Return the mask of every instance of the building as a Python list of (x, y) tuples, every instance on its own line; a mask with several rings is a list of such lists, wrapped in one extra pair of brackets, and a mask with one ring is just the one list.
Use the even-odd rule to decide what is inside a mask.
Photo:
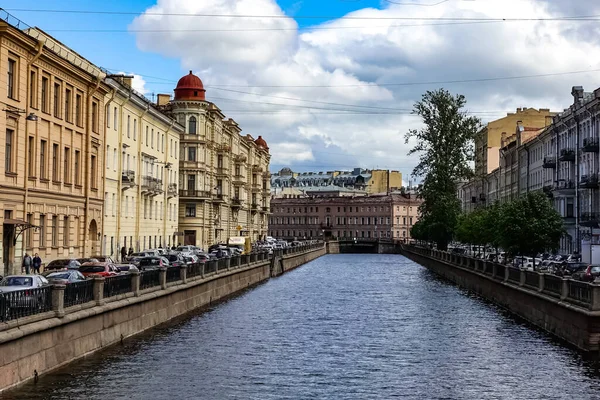
[(176, 87), (173, 101), (169, 95), (158, 95), (158, 106), (167, 114), (185, 128), (179, 139), (179, 213), (178, 244), (188, 244), (206, 247), (214, 243), (226, 241), (228, 237), (244, 235), (256, 240), (267, 235), (267, 218), (270, 208), (270, 178), (269, 167), (270, 157), (268, 145), (261, 136), (256, 139), (249, 135), (241, 135), (241, 129), (233, 119), (227, 118), (216, 105), (206, 99), (202, 81), (191, 73), (181, 78)]
[(139, 250), (172, 245), (177, 242), (179, 208), (177, 186), (179, 171), (179, 163), (178, 156), (180, 135), (184, 133), (184, 127), (158, 109), (158, 107), (131, 87), (131, 77), (108, 77), (105, 81), (110, 88), (106, 101), (106, 161), (104, 191), (104, 208), (102, 250), (103, 254), (120, 258), (120, 248)]
[(400, 240), (410, 238), (410, 228), (417, 222), (419, 201), (410, 195), (377, 195), (356, 197), (340, 196), (304, 196), (272, 199), (271, 206), (272, 213), (269, 223), (269, 234), (274, 237), (286, 240), (320, 238), (338, 238), (342, 239), (367, 238), (387, 238)]
[(104, 118), (105, 100), (109, 89), (103, 82), (106, 73), (64, 45), (37, 28), (29, 28), (22, 22), (12, 18), (16, 25), (0, 21), (2, 40), (0, 47), (0, 74), (2, 81), (0, 96), (3, 116), (0, 120), (0, 139), (4, 144), (1, 151), (4, 161), (0, 175), (0, 201), (2, 224), (2, 274), (20, 272), (21, 260), (24, 253), (38, 253), (44, 262), (55, 258), (74, 257), (100, 252), (101, 227), (103, 222)]
[(548, 111), (550, 109), (517, 108), (515, 113), (509, 113), (504, 117), (488, 123), (478, 133), (475, 140), (475, 176), (471, 181), (461, 184), (459, 190), (463, 210), (467, 212), (473, 211), (477, 206), (485, 206), (487, 202), (485, 193), (488, 193), (488, 174), (500, 167), (500, 149), (507, 145), (506, 138), (509, 133), (514, 132), (516, 127), (520, 125), (532, 129), (540, 129), (550, 124), (552, 118), (556, 113)]
[(379, 169), (372, 170), (355, 168), (351, 171), (306, 172), (300, 173), (294, 172), (289, 168), (284, 168), (277, 173), (274, 173), (271, 177), (271, 186), (273, 189), (273, 194), (277, 195), (281, 189), (291, 187), (297, 187), (301, 188), (305, 187), (336, 186), (364, 191), (368, 194), (387, 193), (402, 187), (402, 174), (398, 171), (381, 170)]

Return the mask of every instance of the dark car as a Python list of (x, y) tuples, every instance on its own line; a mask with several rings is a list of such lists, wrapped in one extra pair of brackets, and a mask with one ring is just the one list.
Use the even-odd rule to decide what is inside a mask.
[(121, 264), (115, 264), (115, 266), (121, 273), (125, 273), (138, 272), (139, 270), (136, 265), (129, 263), (123, 263)]
[(163, 266), (168, 268), (169, 264), (168, 259), (162, 256), (154, 256), (150, 257), (146, 257), (142, 258), (139, 262), (138, 267), (141, 271), (155, 269)]
[(82, 281), (86, 280), (85, 276), (78, 270), (73, 269), (69, 270), (52, 272), (46, 275), (45, 276), (48, 281), (52, 284), (68, 284)]
[(186, 265), (186, 257), (182, 256), (181, 254), (175, 253), (169, 253), (171, 254), (166, 254), (162, 256), (167, 259), (169, 261), (169, 265), (172, 266), (177, 267), (181, 266)]
[(582, 271), (586, 270), (588, 266), (588, 264), (582, 263), (563, 263), (562, 267), (563, 275), (572, 275)]
[(600, 276), (600, 266), (594, 265), (589, 265), (584, 269), (579, 270), (571, 275), (572, 279), (588, 282), (593, 282), (596, 278)]
[(111, 256), (98, 255), (96, 256), (92, 256), (93, 259), (95, 259), (99, 262), (104, 262), (115, 263), (115, 259), (114, 261)]
[(58, 259), (52, 261), (46, 265), (44, 269), (45, 271), (54, 270), (60, 270), (70, 268), (78, 268), (82, 265), (81, 264), (77, 259)]
[(83, 264), (89, 262), (100, 262), (102, 261), (96, 258), (90, 257), (88, 258), (78, 258), (77, 261), (81, 264)]

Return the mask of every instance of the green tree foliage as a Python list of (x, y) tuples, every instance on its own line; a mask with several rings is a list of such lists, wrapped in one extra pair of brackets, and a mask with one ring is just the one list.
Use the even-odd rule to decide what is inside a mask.
[(545, 194), (539, 191), (530, 193), (514, 201), (501, 205), (497, 223), (499, 234), (499, 244), (506, 251), (514, 255), (524, 255), (533, 257), (537, 254), (546, 251), (553, 251), (558, 249), (560, 239), (564, 232), (562, 217), (553, 207)]
[(412, 138), (416, 143), (408, 155), (419, 154), (419, 162), (413, 171), (413, 176), (423, 178), (422, 185), (417, 192), (423, 201), (419, 209), (420, 220), (424, 221), (429, 240), (435, 241), (439, 249), (445, 249), (453, 236), (460, 211), (460, 203), (456, 195), (458, 182), (471, 177), (473, 172), (469, 164), (473, 159), (473, 142), (481, 123), (479, 119), (468, 115), (463, 109), (466, 103), (465, 97), (461, 95), (454, 96), (443, 88), (435, 91), (427, 91), (419, 102), (414, 105), (413, 112), (422, 118), (425, 127), (419, 130), (411, 130), (404, 136), (407, 144)]

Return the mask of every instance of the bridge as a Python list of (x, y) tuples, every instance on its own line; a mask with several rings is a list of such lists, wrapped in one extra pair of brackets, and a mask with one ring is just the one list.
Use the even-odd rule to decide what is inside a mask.
[(400, 254), (402, 241), (396, 241), (386, 238), (360, 238), (348, 239), (344, 238), (337, 240), (331, 240), (327, 242), (328, 253), (332, 254), (339, 253), (343, 254), (350, 253), (390, 254)]

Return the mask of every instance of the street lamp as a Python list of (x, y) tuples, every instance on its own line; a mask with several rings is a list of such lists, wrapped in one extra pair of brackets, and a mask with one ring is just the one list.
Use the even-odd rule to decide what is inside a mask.
[[(28, 112), (25, 110), (20, 109), (16, 108), (4, 108), (6, 109), (2, 109), (2, 111), (6, 111), (8, 112), (20, 114), (24, 114)], [(26, 118), (27, 121), (37, 121), (38, 119), (37, 115), (34, 113), (32, 112), (28, 114)]]

